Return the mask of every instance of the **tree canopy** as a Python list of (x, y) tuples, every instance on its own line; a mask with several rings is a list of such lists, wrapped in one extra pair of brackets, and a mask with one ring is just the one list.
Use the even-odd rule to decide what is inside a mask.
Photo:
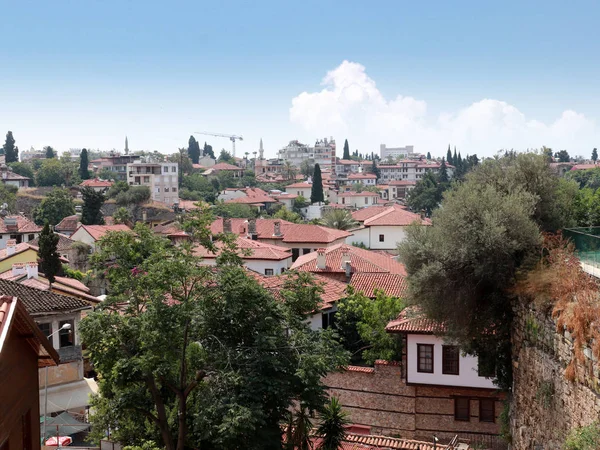
[(355, 228), (358, 226), (358, 222), (353, 218), (351, 214), (348, 210), (340, 209), (332, 209), (324, 214), (321, 220), (322, 224), (327, 227), (342, 230), (347, 230)]
[(311, 193), (311, 203), (323, 202), (325, 201), (324, 196), (321, 171), (318, 162), (314, 168), (314, 173), (312, 182)]
[(73, 199), (70, 193), (67, 189), (55, 188), (43, 198), (39, 206), (33, 211), (33, 217), (36, 224), (42, 225), (46, 222), (53, 226), (58, 224), (64, 218), (75, 214), (75, 207)]
[(200, 147), (198, 142), (192, 134), (189, 139), (187, 153), (193, 164), (198, 164), (201, 153)]
[(419, 212), (424, 211), (427, 216), (430, 216), (435, 209), (439, 206), (445, 186), (440, 184), (435, 174), (431, 171), (427, 170), (421, 179), (417, 182), (415, 186), (409, 193), (407, 199), (407, 204), (412, 211)]
[(5, 142), (2, 148), (3, 152), (5, 156), (5, 161), (8, 165), (8, 163), (16, 162), (19, 160), (18, 153), (18, 147), (15, 146), (15, 140), (13, 136), (12, 131), (7, 131)]
[(59, 240), (59, 236), (54, 233), (48, 222), (46, 222), (39, 237), (39, 269), (41, 271), (51, 284), (55, 282), (55, 277), (61, 270), (61, 263), (57, 248)]
[(45, 148), (44, 146), (45, 155), (47, 159), (55, 158), (56, 154), (56, 153), (52, 147), (50, 146), (46, 146)]
[(100, 225), (104, 224), (104, 218), (101, 209), (105, 201), (105, 197), (103, 193), (95, 190), (90, 187), (83, 187), (80, 191), (82, 195), (84, 204), (83, 203), (81, 223), (85, 225)]
[(36, 181), (38, 186), (58, 186), (65, 185), (66, 183), (65, 175), (63, 170), (63, 166), (58, 159), (53, 158), (44, 160), (40, 168), (36, 174)]
[(555, 158), (557, 158), (558, 162), (569, 162), (570, 160), (570, 156), (567, 150), (561, 150), (555, 153)]
[(595, 162), (597, 161), (598, 157), (598, 155), (597, 148), (594, 148), (592, 152), (591, 159)]
[(88, 154), (87, 149), (83, 148), (81, 152), (80, 156), (79, 175), (82, 180), (86, 180), (90, 178), (89, 169), (89, 165)]

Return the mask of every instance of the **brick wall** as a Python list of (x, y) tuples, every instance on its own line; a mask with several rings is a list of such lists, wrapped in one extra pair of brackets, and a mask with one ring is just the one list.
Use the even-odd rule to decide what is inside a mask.
[(511, 430), (515, 450), (548, 450), (561, 449), (567, 435), (572, 428), (587, 425), (600, 418), (600, 365), (592, 359), (590, 350), (584, 351), (586, 358), (585, 364), (576, 367), (582, 381), (570, 382), (565, 378), (565, 369), (572, 356), (573, 343), (568, 332), (557, 332), (555, 322), (533, 305), (519, 305), (515, 310), (515, 318), (513, 330), (513, 398), (511, 410)]
[[(502, 409), (502, 394), (489, 390), (434, 386), (407, 385), (403, 379), (400, 364), (378, 361), (373, 368), (350, 368), (342, 372), (331, 373), (324, 379), (330, 394), (339, 398), (352, 423), (371, 427), (371, 433), (414, 439), (431, 440), (434, 433), (444, 442), (458, 434), (461, 438), (469, 439), (473, 442), (483, 442), (489, 444), (490, 448), (507, 448), (497, 436), (499, 432), (499, 422), (498, 417)], [(454, 416), (454, 396), (467, 396), (471, 398), (471, 420), (467, 422), (455, 421)], [(479, 398), (491, 398), (496, 398), (496, 423), (479, 422)]]

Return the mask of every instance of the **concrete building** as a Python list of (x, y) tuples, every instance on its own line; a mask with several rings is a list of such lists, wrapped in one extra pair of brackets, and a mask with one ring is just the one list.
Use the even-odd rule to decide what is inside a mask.
[(17, 174), (9, 170), (5, 164), (0, 164), (0, 180), (3, 184), (7, 185), (11, 185), (16, 187), (20, 189), (29, 187), (29, 184), (31, 180), (30, 178)]
[[(402, 160), (395, 164), (380, 164), (378, 167), (381, 175), (380, 179), (380, 183), (387, 184), (392, 181), (399, 181), (401, 180), (415, 182), (421, 179), (428, 170), (436, 174), (439, 170), (441, 163), (434, 161)], [(447, 173), (449, 178), (452, 178), (454, 171), (454, 166), (446, 164)]]
[(380, 156), (382, 160), (386, 160), (388, 157), (397, 158), (406, 158), (410, 156), (414, 153), (414, 146), (411, 145), (409, 146), (393, 148), (389, 148), (384, 144), (380, 144)]
[(31, 146), (30, 150), (24, 150), (19, 152), (20, 158), (22, 162), (31, 161), (29, 160), (38, 159), (44, 159), (46, 158), (46, 154), (44, 150), (37, 150), (32, 147)]
[(325, 138), (316, 142), (314, 146), (305, 145), (296, 140), (291, 141), (287, 146), (279, 150), (279, 158), (285, 161), (289, 161), (294, 166), (300, 168), (303, 161), (307, 161), (313, 165), (318, 163), (321, 168), (335, 168), (336, 156), (335, 158), (336, 147), (335, 140)]
[(148, 162), (137, 161), (127, 164), (127, 181), (129, 185), (136, 186), (148, 186), (151, 192), (152, 200), (160, 202), (170, 206), (178, 201), (178, 164), (169, 162)]
[(106, 169), (114, 173), (115, 177), (118, 181), (127, 181), (127, 165), (140, 160), (140, 155), (121, 155), (115, 154), (91, 161), (92, 170), (95, 174), (105, 169)]

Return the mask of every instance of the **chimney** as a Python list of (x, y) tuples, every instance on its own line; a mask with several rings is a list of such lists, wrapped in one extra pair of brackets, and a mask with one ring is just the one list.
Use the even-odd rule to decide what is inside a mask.
[(28, 262), (26, 264), (27, 278), (29, 279), (34, 278), (32, 279), (37, 279), (38, 277), (38, 264), (34, 262)]
[(16, 276), (26, 274), (25, 263), (14, 263), (12, 266), (12, 276)]
[(347, 282), (349, 282), (351, 277), (351, 263), (350, 261), (346, 261), (345, 264), (345, 273)]
[(275, 221), (274, 224), (274, 236), (281, 236), (281, 222), (279, 221)]
[(224, 218), (223, 221), (223, 232), (226, 233), (232, 233), (232, 226), (231, 219), (227, 218)]
[(253, 240), (257, 240), (258, 237), (256, 225), (256, 219), (249, 219), (248, 224), (248, 233), (249, 237)]
[(6, 179), (8, 175), (8, 169), (6, 165), (4, 164), (2, 164), (1, 169), (2, 175), (2, 179)]
[(15, 254), (16, 250), (16, 245), (17, 247), (16, 241), (15, 239), (11, 239), (7, 241), (6, 248), (6, 252), (7, 256), (11, 256)]
[(321, 270), (325, 270), (326, 268), (326, 259), (325, 248), (319, 248), (317, 251), (317, 269)]
[(350, 263), (351, 260), (350, 255), (350, 254), (347, 250), (342, 253), (341, 264), (341, 268), (344, 269), (346, 268), (346, 263)]
[(147, 210), (144, 209), (142, 212), (142, 219), (145, 223), (147, 220)]

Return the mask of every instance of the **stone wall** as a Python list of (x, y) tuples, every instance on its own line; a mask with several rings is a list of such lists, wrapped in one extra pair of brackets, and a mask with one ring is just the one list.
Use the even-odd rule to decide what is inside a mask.
[(573, 344), (568, 332), (557, 332), (555, 322), (542, 311), (536, 309), (534, 305), (516, 307), (513, 331), (513, 398), (511, 408), (511, 428), (514, 450), (551, 450), (563, 448), (564, 440), (572, 428), (587, 425), (600, 418), (600, 382), (599, 365), (593, 358), (589, 349), (584, 350), (586, 362), (582, 365), (576, 366), (581, 381), (569, 382), (565, 376), (565, 370), (573, 355)]
[[(461, 439), (484, 444), (483, 448), (506, 449), (506, 445), (499, 437), (499, 416), (502, 410), (503, 395), (497, 392), (488, 390), (438, 386), (407, 385), (402, 376), (400, 364), (377, 361), (374, 368), (350, 367), (342, 372), (330, 373), (325, 379), (330, 395), (338, 397), (353, 424), (369, 426), (372, 434), (395, 436), (410, 439), (430, 440), (435, 433), (444, 443), (458, 434)], [(496, 423), (479, 422), (479, 398), (496, 398)], [(471, 398), (471, 420), (467, 422), (454, 420), (454, 400), (456, 396)]]

